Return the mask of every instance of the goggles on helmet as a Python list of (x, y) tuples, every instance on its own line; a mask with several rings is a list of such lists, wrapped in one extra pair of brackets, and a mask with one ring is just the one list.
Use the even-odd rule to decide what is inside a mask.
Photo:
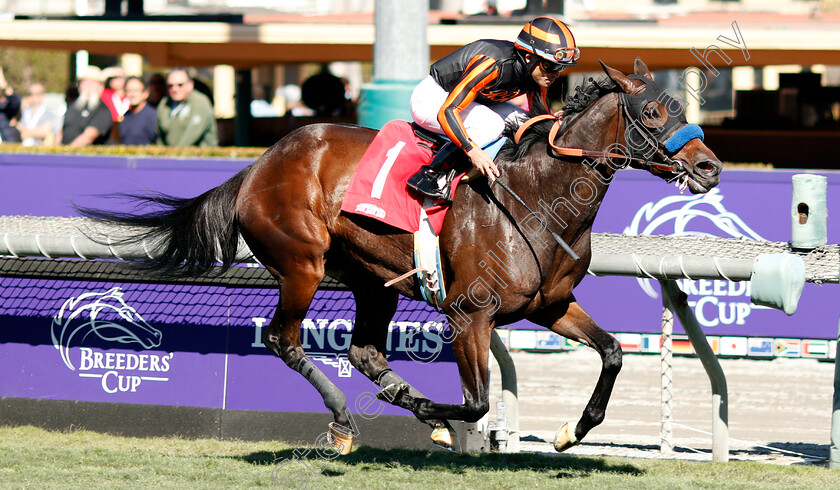
[(574, 63), (579, 59), (580, 55), (580, 49), (576, 47), (572, 48), (564, 47), (556, 50), (553, 55), (556, 60), (561, 63)]

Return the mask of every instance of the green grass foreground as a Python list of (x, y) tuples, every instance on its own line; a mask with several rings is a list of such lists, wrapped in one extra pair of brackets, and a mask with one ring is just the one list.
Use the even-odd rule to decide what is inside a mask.
[(259, 442), (225, 441), (210, 439), (191, 440), (175, 438), (126, 438), (84, 431), (54, 432), (32, 427), (0, 427), (0, 488), (170, 487), (191, 488), (242, 488), (279, 486), (297, 488), (304, 484), (309, 488), (389, 488), (524, 488), (541, 487), (588, 488), (837, 488), (840, 484), (840, 471), (817, 467), (781, 466), (757, 463), (731, 462), (726, 464), (651, 460), (519, 454), (453, 454), (439, 451), (389, 450), (360, 447), (339, 460), (329, 461), (319, 458), (317, 452), (275, 441)]

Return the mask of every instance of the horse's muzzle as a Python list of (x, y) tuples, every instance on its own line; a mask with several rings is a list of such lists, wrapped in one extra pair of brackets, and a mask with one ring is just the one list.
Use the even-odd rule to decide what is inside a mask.
[(711, 159), (707, 159), (696, 163), (690, 167), (688, 171), (689, 175), (688, 186), (690, 191), (694, 194), (703, 193), (707, 192), (716, 186), (720, 180), (719, 176), (723, 167), (722, 163), (718, 160)]

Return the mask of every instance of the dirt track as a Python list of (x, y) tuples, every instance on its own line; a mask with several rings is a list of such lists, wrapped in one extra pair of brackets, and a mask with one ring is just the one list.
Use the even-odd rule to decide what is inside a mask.
[[(741, 453), (748, 459), (776, 460), (785, 463), (803, 462), (809, 458), (798, 457), (757, 457), (763, 451), (756, 444), (775, 447), (824, 458), (828, 457), (833, 389), (834, 364), (808, 359), (776, 359), (771, 361), (722, 359), (721, 364), (727, 379), (729, 398), (730, 449), (734, 460)], [(600, 369), (600, 359), (594, 351), (587, 349), (574, 352), (544, 354), (519, 352), (512, 353), (517, 370), (520, 411), (520, 429), (524, 448), (542, 450), (540, 440), (551, 442), (556, 429), (568, 420), (576, 420), (591, 395)], [(658, 355), (627, 354), (608, 408), (605, 422), (590, 433), (581, 445), (571, 450), (580, 454), (618, 454), (643, 457), (658, 457), (661, 410), (660, 393), (660, 360)], [(690, 448), (710, 450), (712, 444), (711, 435), (702, 434), (680, 426), (711, 432), (711, 387), (698, 358), (673, 357), (674, 439), (679, 454), (691, 454)], [(492, 361), (491, 421), (495, 419), (495, 403), (500, 399), (501, 387), (498, 366)], [(711, 460), (710, 454), (706, 453), (694, 459)]]

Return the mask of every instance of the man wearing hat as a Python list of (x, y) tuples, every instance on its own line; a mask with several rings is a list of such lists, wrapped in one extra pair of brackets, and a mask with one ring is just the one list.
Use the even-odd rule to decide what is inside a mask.
[(74, 147), (95, 144), (104, 144), (108, 139), (112, 126), (112, 119), (110, 111), (101, 99), (104, 88), (104, 80), (101, 70), (94, 66), (88, 66), (78, 79), (79, 95), (77, 99), (68, 105), (64, 120), (61, 136), (61, 143)]

